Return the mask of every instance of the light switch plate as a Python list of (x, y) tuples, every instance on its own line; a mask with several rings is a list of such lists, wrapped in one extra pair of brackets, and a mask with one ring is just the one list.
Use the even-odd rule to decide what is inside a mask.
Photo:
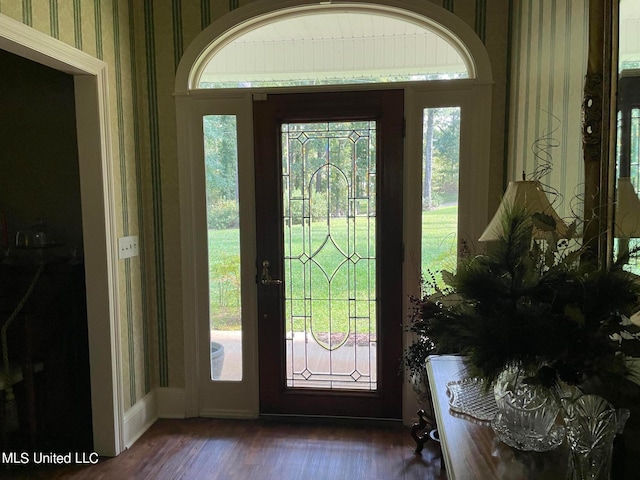
[(138, 236), (129, 236), (125, 237), (119, 237), (119, 258), (124, 259), (134, 257), (139, 255), (138, 242)]

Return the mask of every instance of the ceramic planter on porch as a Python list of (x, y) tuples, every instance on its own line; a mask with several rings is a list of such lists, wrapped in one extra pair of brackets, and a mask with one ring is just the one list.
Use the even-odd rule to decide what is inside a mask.
[(215, 342), (211, 342), (211, 379), (219, 379), (221, 378), (224, 360), (224, 347), (221, 343)]

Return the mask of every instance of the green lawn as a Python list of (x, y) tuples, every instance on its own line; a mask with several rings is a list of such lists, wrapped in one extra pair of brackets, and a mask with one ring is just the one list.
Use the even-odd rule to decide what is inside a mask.
[(428, 270), (437, 271), (444, 269), (455, 270), (456, 266), (457, 252), (457, 215), (458, 209), (457, 205), (451, 205), (442, 207), (422, 213), (422, 230), (423, 234), (422, 249), (422, 271), (425, 272)]
[[(361, 331), (375, 325), (375, 305), (367, 299), (375, 297), (375, 263), (372, 259), (375, 255), (375, 245), (367, 240), (375, 229), (374, 220), (365, 216), (357, 218), (355, 224), (348, 224), (346, 219), (333, 219), (331, 225), (331, 235), (336, 245), (326, 244), (320, 249), (327, 236), (327, 226), (320, 222), (312, 224), (311, 235), (300, 225), (294, 225), (285, 231), (285, 237), (290, 238), (291, 246), (285, 255), (291, 259), (285, 262), (285, 284), (287, 299), (287, 310), (294, 315), (289, 329), (302, 332), (305, 323), (313, 319), (314, 332), (347, 332), (350, 317), (354, 323), (350, 329)], [(209, 230), (209, 247), (210, 301), (212, 329), (239, 329), (239, 276), (238, 229)], [(423, 270), (455, 269), (456, 245), (457, 205), (443, 207), (423, 213)], [(308, 253), (321, 251), (310, 260)], [(324, 300), (332, 298), (331, 310)], [(308, 300), (309, 291), (313, 291), (313, 300)]]

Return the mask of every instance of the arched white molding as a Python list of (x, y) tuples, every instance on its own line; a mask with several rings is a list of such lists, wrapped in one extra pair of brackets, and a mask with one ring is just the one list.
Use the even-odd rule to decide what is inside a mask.
[[(247, 416), (259, 414), (258, 407), (241, 412), (220, 410), (203, 412), (200, 403), (200, 376), (199, 349), (208, 337), (199, 331), (197, 320), (206, 314), (208, 297), (203, 285), (207, 283), (206, 253), (199, 230), (204, 216), (202, 194), (195, 193), (202, 187), (201, 157), (199, 152), (202, 146), (194, 139), (202, 137), (201, 117), (210, 102), (232, 103), (243, 106), (234, 111), (250, 118), (252, 89), (221, 89), (215, 90), (198, 89), (196, 84), (200, 70), (212, 51), (239, 35), (265, 23), (276, 21), (280, 17), (317, 11), (324, 13), (333, 8), (347, 9), (351, 12), (363, 12), (388, 15), (421, 25), (448, 39), (466, 61), (470, 78), (435, 82), (408, 82), (399, 87), (405, 89), (405, 114), (407, 121), (405, 159), (421, 158), (422, 126), (422, 108), (461, 105), (466, 116), (461, 154), (472, 160), (460, 180), (460, 189), (466, 192), (460, 204), (463, 211), (460, 222), (465, 228), (459, 231), (460, 238), (474, 239), (479, 237), (488, 220), (489, 170), (491, 127), (491, 99), (493, 79), (487, 51), (473, 30), (458, 17), (431, 2), (420, 0), (350, 0), (338, 3), (303, 0), (257, 0), (222, 17), (201, 32), (187, 48), (176, 73), (175, 87), (180, 194), (183, 299), (185, 388), (185, 416)], [(421, 188), (415, 184), (422, 177), (415, 162), (405, 162), (405, 214), (420, 212), (419, 197), (412, 198)], [(405, 266), (403, 285), (405, 292), (414, 294), (418, 283)], [(416, 408), (406, 402), (402, 410), (405, 423), (411, 424)], [(244, 132), (244, 137), (252, 162), (252, 131)], [(416, 235), (411, 229), (412, 221), (405, 221), (405, 240)], [(419, 244), (404, 243), (408, 253), (419, 251)], [(257, 364), (257, 343), (249, 353)], [(251, 265), (247, 278), (255, 274), (255, 265)], [(408, 384), (404, 399), (410, 397)], [(375, 88), (375, 84), (364, 86), (358, 88)], [(257, 403), (258, 394), (256, 385), (255, 399)]]
[(94, 450), (102, 456), (116, 456), (124, 449), (123, 432), (123, 406), (119, 324), (115, 315), (119, 310), (116, 245), (116, 208), (114, 199), (108, 90), (108, 79), (106, 63), (6, 16), (0, 14), (0, 48), (38, 63), (74, 76), (76, 120), (81, 193), (89, 346)]
[(489, 59), (486, 49), (476, 34), (465, 22), (450, 12), (430, 2), (411, 0), (352, 0), (338, 3), (322, 2), (315, 0), (260, 0), (235, 10), (217, 20), (199, 34), (186, 50), (176, 73), (174, 92), (179, 95), (197, 88), (196, 82), (204, 65), (212, 52), (222, 47), (232, 39), (263, 24), (293, 15), (335, 11), (361, 12), (383, 14), (421, 25), (437, 33), (449, 41), (465, 61), (470, 77), (481, 83), (489, 83), (493, 81)]

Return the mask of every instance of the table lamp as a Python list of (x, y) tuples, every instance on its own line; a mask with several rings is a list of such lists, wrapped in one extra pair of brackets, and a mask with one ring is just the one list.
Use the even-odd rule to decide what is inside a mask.
[[(479, 239), (482, 242), (497, 240), (504, 235), (504, 219), (507, 212), (511, 210), (519, 211), (521, 210), (530, 215), (541, 213), (551, 217), (555, 222), (555, 227), (556, 233), (559, 238), (569, 238), (569, 228), (555, 211), (542, 188), (541, 182), (534, 180), (523, 180), (521, 181), (513, 181), (509, 183), (502, 200), (494, 216)], [(537, 239), (546, 238), (546, 232), (538, 228), (534, 224), (533, 237)]]

